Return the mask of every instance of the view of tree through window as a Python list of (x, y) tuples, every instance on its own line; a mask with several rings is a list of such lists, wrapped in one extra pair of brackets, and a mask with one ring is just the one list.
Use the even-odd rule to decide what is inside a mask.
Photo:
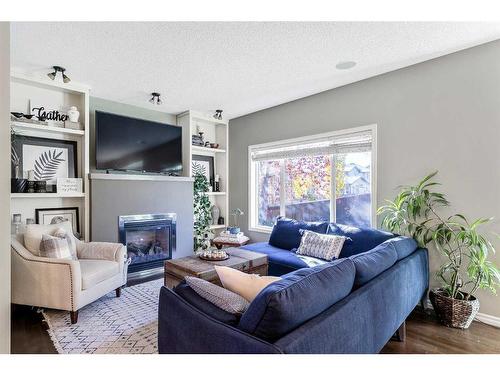
[[(323, 220), (327, 221), (334, 217), (336, 222), (361, 227), (371, 226), (371, 152), (355, 152), (353, 153), (337, 154), (333, 157), (328, 155), (307, 156), (282, 160), (264, 161), (256, 162), (258, 218), (258, 225), (271, 227), (278, 216), (282, 215), (299, 220), (312, 221)], [(331, 212), (332, 180), (333, 169), (335, 173), (335, 216)], [(281, 172), (284, 168), (284, 177), (283, 186), (284, 196), (280, 197)], [(281, 212), (281, 199), (284, 199), (284, 212)], [(332, 159), (334, 162), (335, 168), (332, 168)]]

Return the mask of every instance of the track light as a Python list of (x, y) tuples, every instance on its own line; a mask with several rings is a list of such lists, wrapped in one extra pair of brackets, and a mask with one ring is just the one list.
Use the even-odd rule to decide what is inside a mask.
[(150, 103), (160, 105), (163, 103), (159, 96), (162, 94), (155, 92), (151, 93), (152, 96), (149, 101)]
[(218, 120), (222, 120), (222, 114), (223, 110), (218, 109), (216, 110), (215, 111), (215, 115), (214, 113), (213, 118), (217, 119)]
[(55, 80), (56, 76), (58, 72), (61, 72), (63, 80), (64, 83), (68, 83), (72, 80), (64, 73), (66, 70), (66, 69), (62, 67), (58, 66), (53, 66), (54, 72), (47, 74), (47, 75), (51, 80)]

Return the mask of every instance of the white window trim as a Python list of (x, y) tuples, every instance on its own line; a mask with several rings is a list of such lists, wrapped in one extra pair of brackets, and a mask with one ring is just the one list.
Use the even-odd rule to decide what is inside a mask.
[(371, 131), (372, 138), (371, 157), (372, 164), (370, 177), (371, 193), (372, 226), (375, 227), (377, 226), (377, 169), (377, 124), (371, 124), (369, 125), (343, 129), (335, 131), (323, 133), (307, 136), (248, 146), (248, 200), (248, 230), (254, 232), (267, 233), (271, 233), (272, 227), (257, 225), (253, 224), (257, 222), (256, 217), (258, 211), (256, 194), (258, 181), (255, 177), (255, 169), (252, 162), (252, 153), (257, 150), (285, 146), (283, 145), (304, 142), (311, 142), (329, 137), (341, 136), (352, 133), (366, 131)]

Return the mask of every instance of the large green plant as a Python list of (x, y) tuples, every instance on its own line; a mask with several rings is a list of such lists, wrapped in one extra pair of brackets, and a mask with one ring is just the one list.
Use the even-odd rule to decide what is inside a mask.
[(210, 226), (212, 218), (211, 217), (211, 203), (207, 193), (209, 190), (209, 183), (203, 172), (198, 165), (193, 165), (194, 185), (194, 251), (207, 249), (207, 236), (211, 233)]
[(445, 263), (441, 265), (437, 274), (442, 283), (442, 288), (446, 295), (455, 299), (470, 299), (477, 289), (486, 289), (496, 294), (495, 287), (500, 284), (500, 271), (488, 258), (489, 254), (494, 253), (494, 247), (486, 237), (478, 232), (481, 226), (491, 221), (493, 218), (481, 218), (471, 222), (462, 213), (443, 218), (439, 212), (441, 208), (450, 204), (443, 193), (432, 191), (439, 183), (433, 181), (433, 177), (438, 173), (434, 172), (426, 177), (415, 186), (408, 186), (402, 187), (400, 192), (393, 201), (387, 201), (388, 204), (379, 208), (378, 214), (384, 215), (382, 225), (389, 230), (400, 234), (412, 236), (422, 247), (432, 242), (439, 252), (446, 257)]

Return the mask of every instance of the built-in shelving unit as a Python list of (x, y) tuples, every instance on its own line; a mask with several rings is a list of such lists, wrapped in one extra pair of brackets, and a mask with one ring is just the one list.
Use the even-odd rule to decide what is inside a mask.
[(11, 90), (10, 94), (11, 111), (16, 112), (28, 113), (30, 104), (42, 105), (46, 108), (66, 111), (72, 106), (76, 106), (81, 114), (79, 120), (83, 125), (84, 130), (80, 130), (16, 121), (11, 121), (11, 126), (14, 131), (25, 136), (75, 141), (77, 145), (76, 157), (78, 177), (83, 179), (83, 192), (71, 194), (51, 193), (11, 193), (11, 213), (21, 213), (23, 224), (27, 218), (35, 219), (35, 208), (79, 207), (80, 232), (85, 240), (89, 241), (89, 182), (88, 178), (89, 170), (89, 86), (78, 84), (72, 82), (67, 84), (52, 80), (45, 76), (34, 77), (12, 72), (11, 79)]
[[(208, 195), (212, 204), (220, 208), (220, 214), (225, 220), (224, 225), (212, 224), (211, 229), (215, 231), (219, 231), (225, 228), (228, 224), (229, 214), (228, 191), (228, 122), (225, 120), (218, 120), (212, 117), (213, 113), (204, 113), (190, 110), (180, 114), (177, 117), (177, 124), (183, 128), (183, 166), (185, 177), (192, 177), (192, 161), (193, 155), (199, 155), (213, 157), (215, 173), (220, 179), (220, 192), (209, 192)], [(191, 145), (192, 135), (196, 135), (200, 132), (203, 132), (204, 140), (213, 143), (219, 144), (219, 148), (211, 148)]]

